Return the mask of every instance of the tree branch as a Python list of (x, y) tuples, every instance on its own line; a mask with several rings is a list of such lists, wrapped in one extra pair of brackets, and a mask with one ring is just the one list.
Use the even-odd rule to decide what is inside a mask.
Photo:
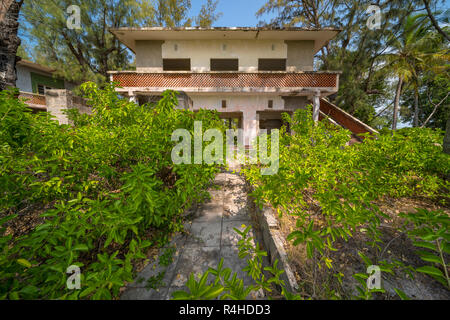
[(446, 41), (450, 41), (450, 36), (440, 28), (437, 22), (432, 14), (431, 9), (430, 11), (428, 0), (423, 0), (428, 16), (436, 30), (448, 40)]
[(424, 128), (425, 126), (429, 121), (435, 113), (436, 112), (438, 107), (445, 101), (450, 94), (450, 92), (448, 92), (446, 96), (437, 104), (434, 104), (431, 99), (429, 95), (430, 94), (427, 94), (429, 102), (434, 106), (434, 108), (432, 112), (425, 121), (422, 125), (421, 128)]

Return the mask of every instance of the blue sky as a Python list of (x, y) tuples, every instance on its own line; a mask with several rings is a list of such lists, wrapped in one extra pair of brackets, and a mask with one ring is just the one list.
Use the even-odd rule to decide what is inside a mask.
[[(219, 0), (217, 11), (223, 13), (222, 17), (212, 26), (219, 27), (239, 27), (237, 26), (249, 27), (256, 26), (260, 20), (269, 21), (273, 14), (264, 16), (260, 18), (256, 18), (255, 14), (268, 0)], [(192, 15), (197, 15), (201, 8), (202, 4), (206, 2), (206, 0), (191, 0), (192, 7), (191, 12)], [(446, 0), (443, 2), (439, 1), (438, 8), (442, 10), (450, 9), (450, 0)]]
[[(265, 16), (260, 19), (256, 18), (255, 14), (268, 0), (219, 0), (217, 11), (223, 13), (222, 17), (212, 26), (219, 27), (236, 27), (240, 26), (245, 27), (257, 26), (259, 20), (269, 20), (271, 16)], [(191, 0), (192, 7), (191, 10), (191, 15), (196, 15), (200, 11), (202, 4), (206, 2), (206, 0)]]

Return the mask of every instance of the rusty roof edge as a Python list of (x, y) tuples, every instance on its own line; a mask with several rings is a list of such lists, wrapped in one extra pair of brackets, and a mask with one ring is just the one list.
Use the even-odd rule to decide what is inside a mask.
[(342, 71), (323, 70), (313, 71), (197, 71), (193, 70), (189, 71), (149, 71), (127, 70), (111, 70), (106, 72), (109, 74), (169, 74), (342, 74)]
[(107, 29), (111, 32), (118, 31), (333, 31), (340, 32), (342, 29), (331, 26), (327, 27), (318, 28), (298, 27), (213, 27), (209, 28), (195, 27), (120, 27), (118, 28), (110, 27)]

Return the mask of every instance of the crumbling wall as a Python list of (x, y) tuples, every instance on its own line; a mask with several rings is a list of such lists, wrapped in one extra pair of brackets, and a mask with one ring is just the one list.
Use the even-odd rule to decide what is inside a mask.
[(66, 111), (73, 108), (78, 109), (81, 114), (91, 114), (91, 109), (86, 103), (84, 99), (78, 97), (74, 97), (71, 91), (64, 89), (52, 89), (50, 90), (46, 90), (46, 96), (47, 111), (53, 115), (59, 122), (61, 124), (71, 124), (67, 115)]

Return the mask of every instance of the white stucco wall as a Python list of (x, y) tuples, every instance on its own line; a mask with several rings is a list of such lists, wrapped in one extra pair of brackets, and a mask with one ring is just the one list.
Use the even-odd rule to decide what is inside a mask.
[(161, 71), (163, 66), (162, 57), (162, 45), (165, 41), (136, 41), (136, 69), (148, 72), (157, 71)]
[(314, 47), (314, 41), (290, 41), (286, 43), (284, 40), (180, 40), (154, 41), (140, 40), (136, 42), (136, 66), (138, 71), (147, 72), (162, 71), (162, 59), (191, 59), (191, 70), (199, 72), (206, 71), (210, 71), (210, 59), (239, 59), (239, 71), (250, 72), (258, 71), (258, 59), (262, 58), (271, 59), (287, 59), (287, 67), (288, 71), (313, 71)]
[(31, 80), (30, 69), (26, 67), (18, 65), (16, 65), (17, 75), (16, 86), (20, 91), (25, 92), (32, 92), (32, 87)]
[(257, 40), (253, 41), (243, 40), (191, 40), (189, 41), (166, 41), (162, 47), (162, 54), (163, 58), (191, 58), (191, 71), (209, 71), (210, 67), (210, 59), (218, 58), (219, 59), (239, 59), (239, 71), (258, 71), (258, 58), (276, 58), (287, 59), (287, 46), (283, 40)]
[[(204, 94), (189, 94), (189, 96), (193, 101), (193, 108), (196, 110), (201, 108), (206, 109), (211, 109), (226, 112), (242, 111), (246, 109), (263, 110), (268, 109), (268, 101), (273, 99), (273, 110), (279, 110), (284, 109), (284, 100), (280, 96), (272, 95), (248, 95), (212, 94), (208, 95)], [(227, 108), (222, 108), (222, 100), (227, 100)]]

